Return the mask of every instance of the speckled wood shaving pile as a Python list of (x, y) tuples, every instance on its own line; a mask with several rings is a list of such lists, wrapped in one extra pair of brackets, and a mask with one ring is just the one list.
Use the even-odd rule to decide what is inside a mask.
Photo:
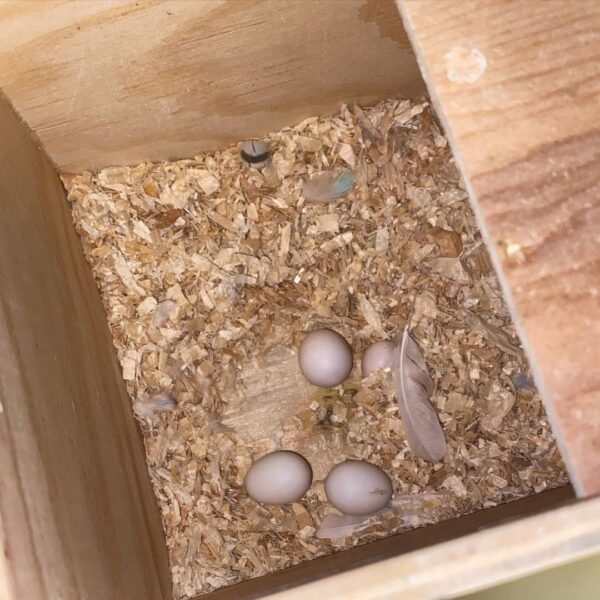
[[(99, 286), (133, 406), (144, 433), (149, 468), (166, 530), (176, 598), (184, 599), (387, 535), (516, 499), (568, 482), (545, 414), (475, 222), (453, 157), (426, 101), (389, 100), (371, 108), (345, 107), (334, 117), (309, 119), (266, 137), (273, 159), (261, 172), (241, 163), (235, 147), (175, 162), (110, 168), (65, 179), (76, 225)], [(431, 399), (439, 414), (450, 448), (444, 461), (433, 465), (415, 458), (407, 445), (387, 373), (379, 372), (362, 381), (357, 367), (362, 350), (372, 342), (397, 335), (411, 312), (411, 333), (422, 349), (435, 387)], [(377, 516), (353, 536), (333, 541), (317, 539), (315, 533), (324, 515), (334, 511), (326, 502), (322, 481), (330, 467), (347, 458), (364, 458), (390, 474), (397, 496), (413, 495), (398, 509)], [(302, 500), (287, 506), (262, 507), (248, 498), (241, 484), (253, 459), (277, 448), (300, 451), (311, 463), (316, 481)], [(336, 389), (315, 389), (299, 374), (296, 351), (303, 332), (321, 326), (341, 332), (352, 345), (356, 363), (352, 376)], [(306, 204), (301, 195), (303, 177), (338, 166), (355, 171), (354, 191), (329, 205)]]

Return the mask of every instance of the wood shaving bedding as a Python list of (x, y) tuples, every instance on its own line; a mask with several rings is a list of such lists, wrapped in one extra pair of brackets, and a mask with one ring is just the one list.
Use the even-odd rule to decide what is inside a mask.
[[(176, 599), (184, 599), (382, 537), (516, 499), (567, 483), (567, 477), (537, 391), (530, 385), (529, 369), (478, 230), (455, 162), (427, 101), (389, 100), (371, 108), (343, 106), (335, 117), (310, 119), (264, 138), (273, 152), (272, 161), (262, 172), (241, 163), (235, 147), (179, 161), (108, 169), (64, 178), (78, 231), (100, 289), (127, 387), (144, 435), (149, 469), (165, 526)], [(406, 443), (387, 374), (380, 372), (360, 381), (360, 354), (370, 343), (397, 335), (412, 312), (411, 331), (423, 350), (435, 387), (431, 400), (438, 411), (449, 445), (448, 457), (434, 465), (415, 458)], [(332, 541), (315, 538), (321, 518), (334, 510), (326, 502), (322, 482), (330, 467), (347, 458), (366, 459), (390, 474), (397, 496), (416, 495), (409, 514), (392, 511), (357, 535)], [(254, 458), (278, 448), (300, 451), (312, 464), (316, 481), (302, 500), (288, 506), (259, 506), (244, 493), (243, 479)], [(298, 372), (296, 351), (303, 332), (324, 326), (342, 333), (353, 346), (356, 367), (350, 379), (334, 390), (315, 389)], [(328, 205), (306, 204), (301, 195), (303, 179), (323, 170), (346, 167), (355, 171), (354, 191)]]

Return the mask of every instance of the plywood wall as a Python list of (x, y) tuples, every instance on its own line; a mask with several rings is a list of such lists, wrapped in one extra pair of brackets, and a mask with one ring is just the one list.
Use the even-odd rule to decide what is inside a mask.
[(64, 192), (54, 168), (41, 153), (4, 99), (0, 97), (0, 543), (0, 599), (5, 600), (168, 600), (172, 591), (160, 518), (146, 470), (143, 447), (135, 425), (99, 297), (72, 223)]
[(28, 0), (5, 0), (0, 3), (0, 86), (41, 140), (48, 153), (62, 171), (73, 172), (110, 165), (191, 156), (201, 150), (211, 149), (296, 123), (309, 115), (333, 113), (343, 101), (371, 102), (394, 95), (416, 96), (425, 90), (393, 0)]
[(533, 363), (534, 371), (573, 483), (579, 495), (600, 494), (600, 237), (600, 3), (596, 0), (513, 0), (505, 3), (492, 0), (398, 0), (431, 93), (469, 183), (471, 197), (489, 247), (496, 260), (521, 333)]

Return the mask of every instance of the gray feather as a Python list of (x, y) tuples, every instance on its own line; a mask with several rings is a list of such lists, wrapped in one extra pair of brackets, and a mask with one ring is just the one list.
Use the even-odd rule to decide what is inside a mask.
[(425, 360), (420, 349), (408, 332), (407, 326), (403, 333), (399, 346), (393, 372), (397, 399), (401, 418), (403, 422), (407, 440), (414, 454), (428, 461), (436, 462), (442, 459), (447, 453), (447, 446), (444, 434), (438, 416), (428, 399), (433, 390), (432, 382), (427, 370)]

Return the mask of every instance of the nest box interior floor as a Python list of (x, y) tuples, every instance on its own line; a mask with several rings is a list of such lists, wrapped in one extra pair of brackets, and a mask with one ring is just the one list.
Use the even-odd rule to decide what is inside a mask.
[[(126, 384), (144, 435), (149, 469), (166, 531), (176, 599), (187, 598), (365, 542), (564, 485), (567, 476), (467, 198), (456, 164), (427, 101), (389, 100), (371, 108), (345, 107), (332, 118), (313, 118), (265, 137), (273, 153), (272, 162), (262, 172), (241, 163), (236, 146), (175, 162), (111, 168), (64, 178), (77, 228), (100, 289)], [(408, 448), (387, 373), (380, 372), (362, 381), (357, 367), (363, 349), (371, 342), (394, 337), (411, 313), (411, 333), (423, 350), (435, 387), (432, 397), (450, 446), (445, 460), (434, 465), (416, 458)], [(326, 502), (322, 480), (333, 465), (347, 458), (366, 459), (386, 470), (402, 503), (356, 527), (352, 535), (332, 540), (318, 538), (320, 521), (334, 509)], [(254, 458), (276, 448), (297, 450), (311, 462), (315, 480), (307, 495), (292, 505), (270, 507), (255, 504), (245, 493), (242, 481)], [(351, 378), (334, 390), (311, 387), (298, 371), (296, 352), (303, 333), (322, 326), (341, 332), (352, 345), (356, 364)], [(350, 193), (328, 205), (305, 204), (300, 192), (304, 176), (341, 165), (354, 170), (356, 184)]]

